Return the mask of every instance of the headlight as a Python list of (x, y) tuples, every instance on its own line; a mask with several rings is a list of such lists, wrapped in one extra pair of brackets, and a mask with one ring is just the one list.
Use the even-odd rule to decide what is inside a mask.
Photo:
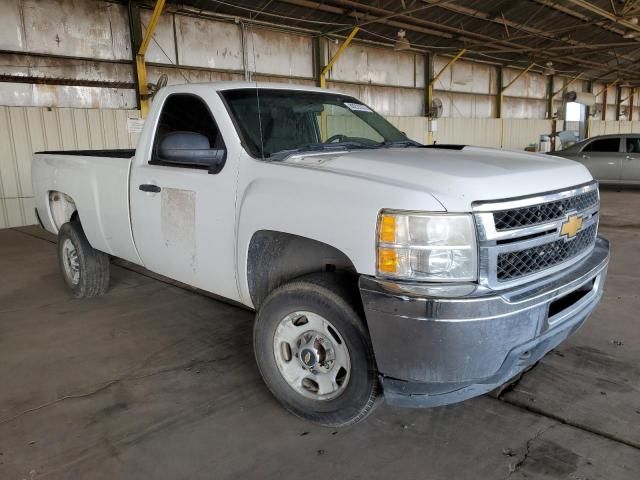
[(473, 281), (477, 279), (477, 250), (474, 223), (471, 214), (435, 214), (384, 210), (379, 215), (377, 233), (377, 272), (378, 276), (402, 279), (440, 282), (447, 281)]

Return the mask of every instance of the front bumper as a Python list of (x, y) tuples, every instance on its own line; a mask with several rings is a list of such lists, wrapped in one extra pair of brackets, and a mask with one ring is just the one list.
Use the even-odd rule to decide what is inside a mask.
[(398, 283), (363, 276), (360, 280), (360, 288), (377, 364), (387, 403), (410, 407), (430, 407), (454, 403), (483, 394), (505, 383), (536, 362), (579, 328), (594, 309), (601, 298), (609, 260), (609, 241), (598, 236), (594, 250), (585, 260), (560, 273), (528, 284), (497, 292), (470, 285), (446, 286)]

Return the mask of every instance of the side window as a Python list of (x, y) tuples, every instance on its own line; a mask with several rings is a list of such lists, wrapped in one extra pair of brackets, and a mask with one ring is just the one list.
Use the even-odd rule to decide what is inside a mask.
[(626, 152), (629, 153), (640, 153), (640, 137), (627, 137), (626, 142)]
[(616, 153), (620, 151), (620, 137), (615, 137), (613, 138), (607, 138), (593, 141), (585, 147), (584, 152), (591, 152), (598, 153), (596, 152), (607, 153)]
[(207, 169), (212, 173), (216, 173), (222, 169), (226, 155), (226, 148), (219, 130), (211, 113), (205, 102), (199, 97), (189, 94), (173, 94), (166, 99), (161, 112), (156, 132), (150, 164), (170, 166), (174, 167)]

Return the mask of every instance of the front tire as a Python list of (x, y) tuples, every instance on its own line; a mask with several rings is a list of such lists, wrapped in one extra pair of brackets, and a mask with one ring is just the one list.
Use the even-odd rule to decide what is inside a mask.
[(336, 274), (313, 274), (280, 286), (268, 295), (258, 312), (254, 329), (254, 347), (257, 364), (266, 385), (287, 410), (304, 419), (326, 426), (339, 427), (354, 424), (366, 418), (377, 405), (380, 391), (374, 357), (367, 329), (360, 314), (358, 293), (355, 285)]
[(102, 295), (108, 290), (110, 276), (110, 264), (108, 255), (91, 247), (78, 220), (62, 224), (58, 234), (58, 256), (60, 271), (67, 286), (75, 298), (88, 298)]

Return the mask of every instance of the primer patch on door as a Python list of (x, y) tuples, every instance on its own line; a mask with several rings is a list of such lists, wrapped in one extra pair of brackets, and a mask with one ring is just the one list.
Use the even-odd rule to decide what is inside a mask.
[(163, 188), (161, 194), (161, 229), (162, 239), (166, 247), (186, 261), (195, 273), (196, 268), (196, 229), (195, 216), (196, 192), (192, 191), (168, 188)]

